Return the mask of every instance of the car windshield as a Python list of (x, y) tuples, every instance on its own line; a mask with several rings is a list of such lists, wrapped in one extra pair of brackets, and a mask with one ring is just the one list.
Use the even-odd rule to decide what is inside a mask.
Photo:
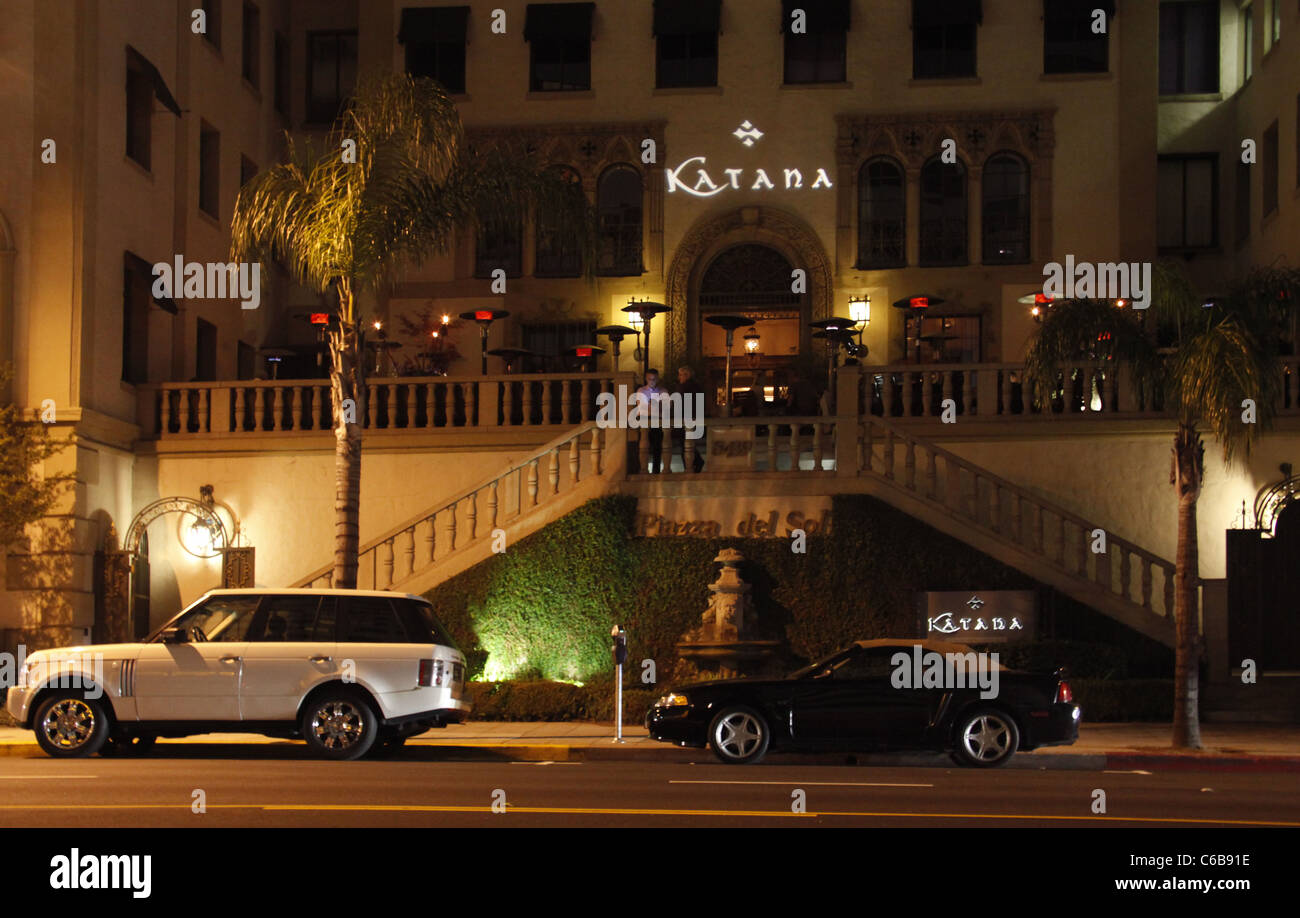
[(839, 651), (812, 663), (789, 674), (788, 678), (793, 679), (805, 678), (827, 668), (831, 668), (844, 661), (847, 657), (849, 649)]

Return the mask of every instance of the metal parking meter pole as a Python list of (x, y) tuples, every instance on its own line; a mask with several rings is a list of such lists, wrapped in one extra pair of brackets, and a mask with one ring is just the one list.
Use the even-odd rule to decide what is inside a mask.
[(616, 734), (613, 742), (623, 743), (622, 732), (622, 694), (623, 666), (627, 655), (625, 630), (621, 626), (616, 624), (610, 631), (613, 638), (612, 652), (614, 662), (616, 666), (616, 679), (615, 684), (616, 692), (615, 715), (615, 724)]

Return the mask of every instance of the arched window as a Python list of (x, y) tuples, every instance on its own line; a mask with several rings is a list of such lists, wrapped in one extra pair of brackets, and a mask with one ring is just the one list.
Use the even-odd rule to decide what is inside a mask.
[(522, 275), (522, 252), (523, 230), (521, 220), (486, 220), (479, 227), (475, 250), (475, 277), (482, 278), (490, 277), (493, 271), (499, 268), (504, 269), (508, 277), (517, 277)]
[(987, 161), (982, 174), (982, 222), (983, 262), (987, 264), (1013, 264), (1028, 263), (1030, 259), (1030, 212), (1029, 169), (1024, 160), (1013, 154), (998, 152)]
[(937, 156), (927, 162), (922, 169), (920, 179), (920, 263), (925, 266), (963, 265), (968, 263), (967, 198), (966, 170), (962, 162), (946, 163)]
[(639, 170), (627, 165), (617, 165), (609, 168), (600, 176), (597, 192), (597, 203), (600, 236), (597, 270), (599, 274), (609, 276), (641, 275), (642, 271), (642, 178)]
[[(538, 277), (576, 277), (582, 273), (582, 262), (580, 248), (576, 235), (570, 230), (563, 230), (554, 220), (548, 219), (548, 213), (538, 212), (535, 223), (536, 260), (534, 274)], [(577, 171), (567, 165), (551, 167), (553, 171), (574, 185), (578, 193), (581, 193), (581, 179)]]
[(906, 262), (906, 207), (904, 174), (902, 169), (893, 159), (877, 158), (864, 163), (859, 172), (858, 245), (857, 268), (886, 268), (903, 266)]

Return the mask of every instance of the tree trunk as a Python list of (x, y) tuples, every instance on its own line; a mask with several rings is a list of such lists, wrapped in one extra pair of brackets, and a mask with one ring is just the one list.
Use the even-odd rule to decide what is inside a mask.
[(362, 425), (365, 414), (365, 384), (359, 333), (355, 322), (348, 320), (351, 311), (342, 301), (345, 294), (341, 294), (341, 322), (329, 331), (331, 366), (331, 388), (334, 410), (336, 498), (335, 502), (336, 522), (334, 568), (331, 585), (335, 588), (355, 588), (357, 584)]
[(1180, 423), (1172, 452), (1171, 484), (1176, 486), (1178, 498), (1178, 531), (1175, 564), (1176, 665), (1173, 740), (1174, 748), (1201, 749), (1199, 722), (1199, 668), (1200, 652), (1198, 591), (1199, 577), (1199, 558), (1197, 524), (1197, 503), (1202, 486), (1204, 446), (1194, 426)]

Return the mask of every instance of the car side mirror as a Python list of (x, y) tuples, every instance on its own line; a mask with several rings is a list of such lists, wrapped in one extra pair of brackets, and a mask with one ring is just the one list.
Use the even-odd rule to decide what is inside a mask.
[(189, 636), (185, 628), (178, 627), (166, 628), (162, 633), (162, 642), (167, 644), (189, 643)]

